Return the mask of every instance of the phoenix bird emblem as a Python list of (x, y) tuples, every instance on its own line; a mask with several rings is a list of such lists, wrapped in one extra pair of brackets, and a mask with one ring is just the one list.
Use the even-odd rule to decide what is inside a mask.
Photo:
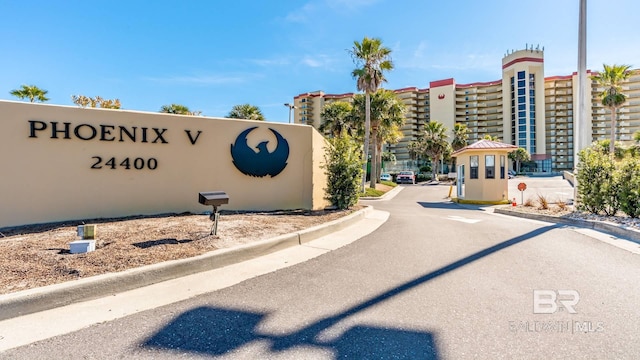
[(233, 163), (239, 171), (246, 175), (257, 177), (263, 177), (267, 175), (274, 177), (280, 173), (286, 167), (289, 154), (289, 147), (288, 142), (284, 139), (280, 133), (270, 128), (268, 129), (276, 136), (277, 144), (276, 149), (271, 153), (267, 148), (268, 141), (261, 141), (254, 149), (248, 146), (247, 141), (247, 137), (250, 132), (258, 127), (251, 127), (240, 134), (236, 139), (234, 144), (231, 144), (231, 155), (233, 159)]

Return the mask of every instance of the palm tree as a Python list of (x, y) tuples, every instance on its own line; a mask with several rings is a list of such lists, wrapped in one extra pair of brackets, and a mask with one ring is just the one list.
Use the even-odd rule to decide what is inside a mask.
[(634, 133), (633, 138), (635, 142), (630, 148), (630, 154), (633, 156), (639, 156), (640, 154), (640, 131), (638, 131)]
[[(365, 92), (365, 125), (364, 130), (365, 134), (364, 139), (364, 162), (363, 166), (364, 172), (362, 189), (364, 193), (364, 184), (366, 181), (366, 170), (369, 147), (369, 140), (371, 124), (370, 111), (370, 94), (376, 92), (380, 85), (386, 81), (383, 72), (393, 70), (393, 64), (390, 58), (391, 49), (382, 46), (382, 41), (378, 38), (372, 38), (364, 37), (362, 42), (354, 41), (354, 47), (349, 51), (357, 68), (352, 71), (352, 77), (357, 80), (357, 89)], [(372, 165), (371, 183), (370, 187), (375, 188), (376, 177), (374, 173), (375, 169)]]
[[(451, 145), (452, 151), (456, 151), (463, 148), (468, 145), (469, 131), (468, 127), (464, 124), (456, 123), (453, 130), (453, 137), (451, 141)], [(456, 169), (456, 158), (451, 157), (450, 160), (451, 169)]]
[(522, 162), (529, 161), (530, 159), (530, 155), (527, 151), (526, 149), (520, 147), (514, 151), (508, 154), (508, 158), (516, 162), (516, 172), (519, 173), (520, 171), (520, 165)]
[(469, 135), (469, 131), (468, 127), (464, 124), (456, 123), (453, 130), (453, 137), (451, 142), (452, 150), (456, 151), (463, 148), (463, 147), (467, 146), (468, 142)]
[(590, 78), (595, 81), (605, 89), (600, 93), (601, 103), (611, 111), (611, 137), (609, 147), (609, 153), (613, 154), (615, 150), (616, 112), (626, 100), (626, 95), (622, 93), (622, 83), (629, 78), (631, 74), (629, 65), (611, 65), (603, 64), (604, 70)]
[(10, 94), (22, 100), (28, 98), (31, 103), (38, 101), (39, 102), (45, 102), (50, 99), (45, 96), (48, 92), (47, 90), (41, 89), (34, 85), (22, 85), (20, 89), (15, 89), (10, 92)]
[[(380, 182), (380, 176), (382, 172), (382, 162), (384, 158), (386, 154), (393, 156), (393, 160), (384, 160), (385, 161), (391, 161), (395, 162), (395, 154), (388, 152), (384, 154), (382, 150), (384, 144), (396, 144), (402, 139), (404, 135), (397, 124), (392, 123), (387, 126), (381, 126), (378, 132), (377, 147), (376, 152), (377, 150), (377, 181)], [(404, 118), (402, 118), (402, 119), (404, 123)]]
[(497, 143), (499, 140), (500, 139), (496, 136), (493, 136), (489, 134), (485, 134), (483, 137), (484, 140), (496, 141)]
[[(372, 149), (375, 151), (371, 158), (372, 160), (371, 168), (372, 168), (371, 176), (376, 182), (379, 177), (378, 164), (382, 164), (380, 155), (385, 142), (397, 142), (401, 136), (399, 129), (404, 123), (405, 105), (398, 99), (396, 94), (391, 90), (380, 89), (370, 95), (370, 116), (371, 138), (373, 140)], [(359, 94), (354, 97), (354, 112), (356, 117), (361, 119), (366, 112), (366, 95)]]
[(249, 104), (243, 104), (239, 105), (235, 105), (226, 117), (231, 118), (252, 120), (257, 120), (264, 121), (265, 119), (259, 107)]
[(200, 111), (196, 111), (192, 112), (188, 107), (180, 104), (172, 104), (170, 105), (163, 105), (160, 110), (159, 112), (172, 114), (187, 115), (199, 116), (201, 113)]
[(446, 127), (441, 123), (437, 121), (431, 121), (425, 125), (422, 138), (424, 153), (432, 160), (433, 179), (437, 179), (437, 169), (438, 163), (443, 155), (445, 154), (450, 146), (447, 140), (448, 136)]
[(425, 152), (423, 146), (424, 145), (421, 139), (417, 139), (419, 140), (412, 141), (408, 143), (407, 147), (411, 160), (415, 160), (419, 159), (419, 156)]
[(353, 120), (353, 107), (351, 103), (344, 101), (337, 101), (325, 105), (322, 109), (320, 116), (321, 116), (322, 122), (319, 127), (319, 131), (326, 134), (327, 133), (334, 137), (338, 137), (341, 133), (345, 132), (352, 137), (357, 134), (357, 127)]

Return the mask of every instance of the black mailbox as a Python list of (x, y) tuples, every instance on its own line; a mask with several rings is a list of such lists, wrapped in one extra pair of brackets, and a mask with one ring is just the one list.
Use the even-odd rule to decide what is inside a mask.
[(223, 191), (212, 191), (208, 192), (199, 192), (199, 203), (205, 205), (209, 205), (213, 206), (213, 212), (210, 216), (210, 218), (213, 222), (213, 224), (210, 235), (217, 235), (217, 226), (219, 218), (218, 206), (229, 203), (229, 196)]
[(229, 196), (225, 192), (221, 191), (212, 191), (210, 192), (203, 192), (199, 193), (199, 203), (206, 205), (211, 205), (215, 207), (225, 204), (228, 204), (229, 200)]

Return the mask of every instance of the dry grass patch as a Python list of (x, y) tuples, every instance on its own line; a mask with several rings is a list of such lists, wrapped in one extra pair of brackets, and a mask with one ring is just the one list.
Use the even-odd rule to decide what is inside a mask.
[(97, 224), (96, 251), (84, 254), (69, 254), (69, 242), (76, 240), (76, 223), (39, 225), (3, 231), (5, 237), (0, 236), (0, 294), (8, 293), (101, 274), (120, 271), (170, 260), (183, 259), (220, 249), (261, 240), (307, 228), (340, 218), (363, 207), (355, 207), (350, 210), (265, 212), (257, 213), (238, 213), (224, 212), (220, 217), (217, 236), (209, 236), (212, 223), (207, 215), (182, 214), (159, 217), (144, 217), (90, 221)]

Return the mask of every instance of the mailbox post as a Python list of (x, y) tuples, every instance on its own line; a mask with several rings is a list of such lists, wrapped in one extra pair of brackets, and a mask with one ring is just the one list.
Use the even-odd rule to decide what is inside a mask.
[(229, 196), (225, 192), (221, 191), (213, 191), (209, 192), (199, 192), (199, 203), (205, 205), (213, 205), (213, 211), (209, 218), (213, 221), (213, 225), (211, 230), (210, 235), (217, 235), (217, 227), (219, 218), (218, 207), (219, 206), (224, 204), (228, 204), (229, 200)]

